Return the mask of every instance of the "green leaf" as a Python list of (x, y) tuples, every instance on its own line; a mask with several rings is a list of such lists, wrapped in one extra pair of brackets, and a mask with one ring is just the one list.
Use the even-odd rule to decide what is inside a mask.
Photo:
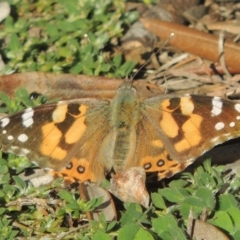
[(129, 224), (131, 225), (127, 225), (120, 229), (117, 240), (133, 240), (131, 239), (138, 240), (143, 240), (141, 239), (148, 240), (154, 240), (153, 236), (146, 230), (135, 224)]
[(240, 230), (238, 230), (234, 233), (233, 238), (235, 240), (240, 240)]
[(103, 202), (103, 197), (98, 197), (100, 198), (94, 198), (89, 200), (87, 204), (88, 208), (87, 210), (90, 211), (94, 210), (96, 207), (100, 206)]
[(20, 157), (16, 156), (13, 154), (9, 154), (8, 165), (11, 168), (15, 169), (17, 174), (21, 172), (25, 169), (31, 166), (32, 166), (32, 164), (29, 160), (24, 157)]
[(13, 176), (13, 178), (19, 188), (20, 187), (22, 189), (24, 189), (26, 187), (26, 183), (19, 177), (17, 176)]
[(10, 174), (9, 173), (5, 174), (7, 173), (3, 174), (0, 174), (0, 184), (8, 184), (10, 181)]
[(69, 203), (65, 206), (68, 208), (72, 210), (72, 211), (77, 210), (79, 210), (79, 206), (76, 201), (74, 202)]
[(4, 213), (6, 209), (1, 207), (0, 208), (0, 216), (4, 214), (2, 213)]
[(126, 225), (122, 227), (119, 231), (118, 238), (118, 240), (130, 240), (135, 239), (135, 237), (140, 228), (140, 225), (131, 223), (131, 224)]
[(92, 237), (91, 239), (94, 240), (111, 240), (112, 238), (107, 234), (103, 232), (99, 231), (97, 231)]
[(156, 193), (152, 193), (151, 196), (152, 201), (154, 205), (158, 208), (162, 209), (166, 209), (166, 205), (162, 196), (160, 195), (162, 194)]
[(77, 0), (66, 1), (64, 0), (59, 0), (59, 3), (64, 6), (64, 7), (66, 10), (66, 12), (78, 14), (76, 13), (79, 13), (78, 2)]
[(14, 25), (14, 19), (10, 16), (9, 16), (5, 19), (4, 24), (5, 28), (9, 30), (10, 31), (11, 30), (12, 32)]
[(66, 190), (61, 190), (58, 194), (60, 198), (70, 203), (72, 202), (75, 203), (76, 201), (73, 197), (73, 195), (69, 192)]
[(228, 213), (230, 216), (234, 225), (234, 229), (236, 229), (233, 231), (239, 230), (240, 232), (240, 209), (237, 207), (232, 207), (228, 209)]
[(8, 169), (7, 165), (4, 165), (0, 164), (0, 174), (7, 174), (8, 173)]
[(153, 236), (146, 230), (142, 228), (140, 228), (136, 234), (134, 238), (134, 240), (143, 240), (141, 239), (148, 240), (154, 240)]
[(172, 188), (183, 188), (188, 185), (190, 184), (185, 180), (181, 179), (176, 179), (178, 180), (173, 180), (169, 183), (169, 187)]
[(120, 68), (120, 69), (117, 70), (117, 72), (120, 76), (121, 77), (125, 77), (129, 75), (133, 69), (136, 64), (136, 62), (132, 62), (128, 61), (124, 63)]
[[(55, 25), (51, 23), (47, 23), (49, 24), (46, 24), (46, 32), (49, 36), (53, 37), (57, 37), (59, 36), (60, 38), (59, 32)], [(57, 40), (57, 38), (54, 39)]]
[(11, 224), (11, 221), (7, 220), (7, 218), (5, 216), (1, 217), (0, 215), (0, 232), (1, 240), (14, 240), (16, 235), (18, 234), (18, 231), (11, 229), (13, 228)]
[(197, 214), (195, 217), (199, 216), (203, 211), (206, 206), (206, 205), (202, 200), (195, 197), (187, 197), (182, 203), (180, 207), (180, 211), (184, 218), (187, 218), (189, 215), (190, 210), (193, 210), (194, 213)]
[(183, 201), (188, 195), (189, 197), (189, 194), (186, 189), (181, 189), (169, 188), (166, 188), (159, 190), (159, 192), (164, 198), (170, 202), (174, 202), (179, 203)]
[(3, 103), (6, 104), (7, 107), (11, 107), (11, 100), (5, 92), (0, 91), (0, 98)]
[(14, 52), (20, 51), (18, 50), (21, 48), (21, 44), (19, 40), (19, 38), (16, 33), (12, 33), (10, 39), (9, 45), (8, 45), (10, 49)]
[(113, 60), (113, 64), (114, 68), (117, 68), (115, 69), (119, 68), (122, 62), (122, 55), (119, 54), (115, 56)]
[(16, 192), (16, 188), (13, 186), (9, 184), (4, 184), (2, 188), (1, 196), (6, 200), (4, 201), (8, 201), (7, 202), (13, 197)]
[(168, 239), (185, 240), (187, 239), (185, 235), (181, 229), (179, 228), (176, 219), (170, 214), (169, 214), (160, 217), (156, 219), (153, 219), (152, 224), (154, 230), (158, 235), (161, 239), (168, 240)]
[(239, 203), (238, 202), (232, 194), (221, 194), (219, 197), (219, 210), (223, 211), (227, 211), (228, 209), (233, 207), (237, 208)]
[(197, 190), (195, 195), (205, 203), (205, 207), (209, 208), (209, 209), (213, 210), (215, 206), (215, 200), (213, 192), (210, 189), (206, 188), (200, 188)]
[(176, 220), (171, 214), (167, 214), (167, 215), (159, 217), (155, 219), (153, 219), (152, 224), (153, 222), (153, 227), (156, 233), (158, 233), (158, 234), (162, 232), (170, 230), (169, 229), (169, 227), (178, 228), (178, 225)]
[(224, 229), (230, 233), (232, 233), (234, 229), (233, 223), (231, 219), (231, 218), (227, 212), (223, 211), (219, 211), (214, 215), (213, 219), (208, 220), (208, 222), (223, 229)]
[(125, 213), (123, 213), (121, 220), (121, 226), (124, 226), (129, 224), (138, 222), (139, 224), (142, 223), (149, 223), (149, 222), (145, 213), (143, 213), (142, 208), (140, 205), (133, 203), (129, 203), (131, 204), (125, 204), (126, 207), (127, 205)]

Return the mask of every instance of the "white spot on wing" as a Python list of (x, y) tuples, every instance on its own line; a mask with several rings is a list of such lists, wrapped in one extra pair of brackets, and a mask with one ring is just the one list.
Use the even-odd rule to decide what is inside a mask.
[(10, 135), (6, 138), (10, 141), (14, 139), (12, 135)]
[(4, 130), (3, 129), (2, 134), (6, 134), (7, 132), (8, 131)]
[(235, 126), (235, 122), (231, 122), (229, 125), (230, 127), (234, 127)]
[(25, 134), (20, 134), (18, 137), (18, 139), (19, 141), (24, 143), (25, 142), (28, 140), (28, 136)]
[(239, 120), (240, 120), (240, 116), (237, 116), (236, 119)]
[(238, 104), (234, 104), (236, 105), (234, 106), (236, 111), (240, 112), (240, 103), (236, 103)]
[(215, 125), (215, 129), (218, 130), (222, 130), (224, 127), (225, 126), (223, 122), (219, 122)]
[(3, 128), (8, 125), (8, 124), (10, 121), (10, 119), (8, 118), (4, 118), (0, 120), (1, 124), (2, 129)]
[(211, 112), (213, 116), (217, 116), (217, 115), (221, 114), (222, 110), (223, 102), (222, 104), (221, 98), (217, 97), (214, 97), (212, 100), (212, 108)]
[(32, 118), (34, 114), (34, 110), (31, 108), (27, 108), (29, 109), (26, 109), (22, 115), (23, 125), (23, 126), (28, 127), (32, 125), (34, 121), (33, 122), (33, 118)]

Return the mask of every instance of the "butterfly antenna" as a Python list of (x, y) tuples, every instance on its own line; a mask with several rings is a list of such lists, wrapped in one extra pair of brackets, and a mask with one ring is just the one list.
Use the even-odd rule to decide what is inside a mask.
[[(168, 42), (174, 37), (174, 33), (171, 33), (167, 39), (162, 45), (163, 46), (159, 47), (155, 54), (157, 54), (162, 50), (165, 45), (167, 45)], [(149, 58), (136, 72), (131, 78), (131, 81), (135, 78), (138, 73), (149, 63), (151, 59)]]

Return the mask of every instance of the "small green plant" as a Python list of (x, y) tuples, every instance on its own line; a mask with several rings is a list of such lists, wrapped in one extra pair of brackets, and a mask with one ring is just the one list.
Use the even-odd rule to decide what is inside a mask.
[(0, 235), (2, 240), (11, 240), (16, 239), (16, 234), (17, 236), (18, 232), (19, 231), (13, 230), (13, 226), (11, 225), (11, 221), (6, 218), (4, 215), (2, 218), (0, 213)]
[(20, 1), (13, 1), (9, 0), (10, 6), (15, 9), (2, 24), (0, 36), (1, 42), (1, 52), (6, 66), (2, 73), (31, 71), (52, 72), (57, 73), (64, 72), (77, 74), (82, 73), (89, 75), (105, 75), (121, 77), (129, 74), (132, 69), (133, 65), (126, 62), (124, 67), (122, 61), (114, 68), (122, 67), (116, 74), (114, 69), (111, 63), (107, 63), (100, 53), (111, 38), (119, 38), (122, 34), (123, 30), (122, 26), (133, 22), (138, 16), (136, 12), (126, 12), (124, 1), (118, 1), (102, 0), (80, 1), (74, 0), (66, 1), (62, 0), (38, 1), (30, 2), (26, 0)]

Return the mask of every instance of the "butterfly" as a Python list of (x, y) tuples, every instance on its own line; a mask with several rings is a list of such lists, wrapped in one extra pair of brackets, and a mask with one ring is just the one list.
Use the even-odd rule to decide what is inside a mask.
[(28, 108), (21, 112), (0, 119), (0, 144), (3, 151), (25, 156), (30, 160), (37, 163), (41, 167), (52, 170), (59, 175), (83, 182), (88, 181), (100, 183), (110, 171), (118, 173), (130, 168), (140, 166), (144, 168), (146, 172), (155, 172), (159, 179), (168, 178), (183, 170), (197, 158), (215, 146), (230, 139), (240, 136), (240, 104), (217, 97), (194, 95), (182, 95), (162, 94), (158, 96), (145, 99), (139, 98), (138, 93), (131, 83), (126, 81), (118, 89), (113, 99), (81, 98), (68, 100), (47, 104), (32, 108)]

